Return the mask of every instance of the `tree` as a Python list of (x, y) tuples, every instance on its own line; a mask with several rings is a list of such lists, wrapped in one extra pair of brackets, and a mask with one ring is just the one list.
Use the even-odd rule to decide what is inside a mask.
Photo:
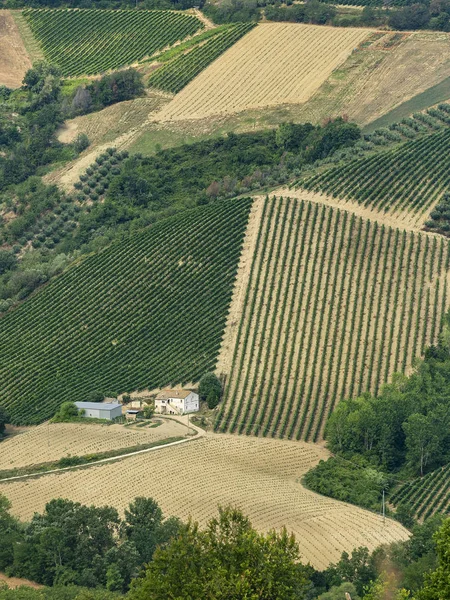
[(440, 529), (435, 533), (434, 538), (436, 545), (438, 560), (438, 566), (426, 579), (425, 584), (416, 596), (416, 600), (445, 600), (450, 598), (450, 519), (447, 519), (442, 525)]
[(54, 419), (58, 421), (69, 421), (75, 417), (79, 416), (80, 412), (74, 402), (67, 401), (67, 402), (62, 403), (59, 409), (55, 415)]
[(155, 411), (155, 407), (154, 403), (152, 403), (145, 406), (144, 405), (143, 411), (144, 417), (147, 419), (151, 419), (153, 416)]
[(157, 502), (153, 498), (137, 497), (129, 506), (125, 511), (125, 524), (124, 528), (126, 538), (134, 544), (139, 554), (141, 563), (146, 563), (152, 560), (153, 554), (157, 546), (165, 544), (173, 537), (177, 535), (181, 526), (181, 522), (175, 518), (164, 519), (162, 511)]
[(440, 439), (432, 422), (431, 415), (424, 415), (415, 413), (410, 416), (403, 426), (406, 435), (407, 459), (413, 468), (419, 471), (422, 477), (426, 467), (432, 455), (437, 452), (440, 446)]
[(17, 265), (17, 258), (12, 252), (5, 250), (0, 249), (0, 275), (3, 275), (6, 271), (15, 269)]
[(201, 598), (205, 600), (243, 600), (253, 598), (264, 600), (282, 599), (291, 600), (304, 598), (307, 581), (305, 567), (299, 563), (299, 549), (294, 537), (287, 534), (285, 529), (278, 534), (273, 531), (266, 535), (257, 533), (249, 521), (239, 510), (231, 508), (219, 508), (219, 517), (210, 520), (205, 531), (200, 531), (197, 524), (191, 522), (181, 530), (180, 535), (169, 543), (166, 548), (158, 548), (143, 577), (132, 582), (128, 600), (166, 600), (170, 598), (184, 600)]
[(198, 392), (201, 400), (207, 401), (208, 407), (211, 409), (215, 408), (218, 404), (221, 398), (222, 394), (222, 385), (218, 377), (213, 373), (207, 373), (200, 379)]
[(9, 422), (9, 417), (6, 411), (3, 407), (0, 406), (0, 438), (2, 437), (5, 431), (6, 426)]

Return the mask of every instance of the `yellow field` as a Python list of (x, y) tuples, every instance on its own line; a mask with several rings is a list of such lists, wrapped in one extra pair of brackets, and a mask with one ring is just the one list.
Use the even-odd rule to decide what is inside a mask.
[(306, 102), (328, 77), (368, 35), (368, 30), (347, 28), (343, 29), (311, 25), (278, 23), (265, 23), (257, 26), (214, 62), (175, 97), (156, 117), (161, 120), (200, 118), (206, 116), (233, 113), (248, 109), (291, 103)]
[(241, 507), (260, 531), (285, 526), (296, 534), (304, 561), (309, 561), (317, 568), (324, 568), (331, 562), (339, 559), (341, 553), (362, 545), (372, 549), (383, 543), (407, 539), (409, 533), (398, 523), (387, 519), (384, 525), (380, 516), (350, 505), (320, 496), (303, 488), (299, 480), (307, 470), (328, 454), (318, 446), (303, 443), (211, 434), (205, 438), (176, 447), (170, 447), (147, 454), (134, 456), (115, 463), (0, 485), (0, 491), (12, 501), (12, 512), (24, 519), (29, 519), (35, 511), (42, 511), (46, 502), (55, 497), (63, 497), (89, 504), (101, 505), (110, 504), (122, 510), (137, 495), (154, 497), (160, 504), (165, 514), (178, 516), (184, 520), (191, 516), (202, 524), (217, 513), (217, 506), (230, 504)]
[(164, 420), (162, 425), (155, 428), (117, 425), (86, 424), (80, 423), (45, 423), (36, 427), (30, 428), (25, 432), (2, 441), (0, 448), (0, 470), (10, 469), (59, 460), (60, 458), (70, 456), (78, 456), (146, 444), (171, 437), (184, 436), (188, 430), (185, 426), (172, 420)]
[(225, 399), (216, 424), (216, 431), (312, 440), (321, 439), (326, 421), (337, 402), (346, 397), (354, 397), (367, 390), (374, 392), (397, 371), (409, 371), (415, 357), (421, 355), (425, 346), (436, 343), (442, 315), (446, 311), (449, 292), (448, 242), (443, 237), (397, 229), (386, 224), (371, 221), (353, 213), (308, 200), (275, 198), (271, 200), (259, 199), (261, 209), (253, 209), (249, 225), (252, 233), (247, 235), (217, 371), (226, 375)]

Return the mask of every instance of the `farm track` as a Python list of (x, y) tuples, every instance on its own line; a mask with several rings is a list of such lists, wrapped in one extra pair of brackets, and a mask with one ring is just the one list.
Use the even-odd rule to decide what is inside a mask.
[(237, 345), (224, 347), (218, 365), (226, 377), (225, 400), (215, 424), (215, 430), (294, 439), (321, 440), (327, 416), (340, 399), (369, 391), (374, 392), (397, 371), (408, 372), (414, 360), (426, 346), (436, 342), (441, 318), (447, 307), (449, 283), (448, 259), (449, 245), (446, 239), (436, 235), (398, 229), (322, 203), (319, 196), (302, 197), (299, 191), (296, 198), (274, 198), (266, 201), (267, 206), (261, 214), (261, 232), (255, 253), (253, 269), (246, 272), (246, 281), (237, 280), (241, 295), (247, 281), (245, 304), (238, 330), (232, 330)]
[[(94, 466), (88, 469), (46, 475), (39, 478), (0, 484), (0, 491), (11, 499), (13, 514), (28, 520), (35, 511), (42, 511), (46, 502), (56, 496), (65, 497), (82, 503), (99, 505), (112, 504), (121, 511), (137, 496), (151, 496), (160, 504), (165, 514), (177, 516), (185, 520), (190, 516), (202, 525), (217, 512), (217, 505), (231, 505), (240, 507), (249, 517), (258, 530), (279, 529), (284, 526), (295, 534), (299, 542), (303, 560), (321, 569), (338, 560), (342, 552), (363, 545), (371, 550), (383, 543), (407, 539), (409, 533), (398, 523), (388, 519), (384, 525), (380, 516), (350, 505), (320, 496), (303, 488), (299, 480), (303, 474), (328, 454), (317, 445), (294, 442), (222, 435), (206, 434), (204, 438), (186, 444), (164, 448), (164, 451), (128, 457), (118, 464), (113, 463)], [(143, 472), (149, 472), (152, 476), (142, 477)]]

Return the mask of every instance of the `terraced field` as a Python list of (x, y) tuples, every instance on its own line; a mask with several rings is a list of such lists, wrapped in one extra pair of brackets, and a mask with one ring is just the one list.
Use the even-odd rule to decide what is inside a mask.
[(436, 513), (450, 514), (450, 465), (447, 465), (409, 483), (400, 486), (391, 496), (390, 501), (396, 506), (405, 503), (411, 506), (417, 519), (425, 519)]
[(323, 192), (337, 198), (356, 201), (364, 206), (402, 218), (408, 212), (412, 222), (424, 222), (433, 207), (448, 188), (450, 180), (448, 153), (450, 146), (450, 130), (446, 127), (434, 133), (427, 135), (385, 151), (381, 151), (370, 156), (351, 161), (347, 165), (335, 167), (299, 182), (299, 187), (317, 192)]
[(29, 9), (23, 12), (34, 35), (41, 45), (47, 60), (59, 66), (64, 76), (91, 75), (126, 66), (142, 59), (195, 33), (204, 27), (203, 23), (194, 16), (180, 12), (168, 11), (76, 9)]
[(0, 465), (0, 470), (5, 470), (56, 461), (66, 456), (81, 456), (141, 445), (164, 439), (185, 435), (188, 429), (177, 421), (163, 420), (162, 424), (155, 428), (146, 427), (126, 426), (117, 424), (111, 425), (72, 423), (45, 423), (29, 429), (25, 432), (5, 439), (1, 442)]
[[(89, 504), (101, 505), (112, 504), (122, 511), (135, 496), (149, 496), (155, 498), (166, 514), (178, 516), (186, 521), (190, 515), (203, 525), (217, 513), (217, 506), (231, 504), (241, 507), (258, 529), (264, 531), (285, 526), (296, 534), (304, 561), (309, 561), (317, 568), (324, 568), (330, 563), (338, 560), (341, 553), (363, 545), (372, 549), (383, 543), (407, 539), (408, 533), (398, 522), (387, 520), (384, 525), (380, 516), (350, 505), (320, 496), (303, 488), (299, 480), (306, 471), (327, 455), (326, 451), (316, 446), (296, 442), (213, 435), (190, 443), (126, 459), (117, 464), (107, 464), (78, 471), (47, 475), (35, 479), (0, 485), (0, 491), (12, 500), (12, 512), (24, 519), (30, 518), (35, 511), (42, 511), (46, 502), (55, 497), (63, 497)], [(146, 477), (141, 476), (145, 471), (152, 475)]]
[(260, 24), (240, 40), (182, 90), (171, 103), (164, 108), (157, 117), (162, 120), (199, 118), (215, 115), (233, 113), (252, 108), (258, 108), (280, 104), (306, 102), (337, 66), (344, 62), (356, 46), (368, 36), (368, 30), (347, 28), (343, 29), (311, 25), (278, 23)]
[[(240, 268), (217, 371), (227, 375), (225, 399), (215, 425), (215, 431), (320, 441), (326, 420), (339, 400), (369, 390), (374, 392), (397, 371), (406, 371), (427, 345), (437, 340), (441, 317), (447, 306), (449, 295), (449, 244), (444, 238), (397, 229), (330, 206), (301, 199), (259, 199), (261, 208), (249, 225), (253, 232), (252, 240), (244, 243), (245, 268)], [(253, 246), (253, 251), (245, 252), (248, 243)]]
[(199, 380), (204, 373), (214, 368), (221, 342), (243, 239), (252, 200), (248, 198), (222, 202), (181, 213), (111, 246), (103, 252), (89, 256), (68, 270), (24, 303), (1, 318), (0, 345), (0, 402), (8, 411), (14, 423), (27, 424), (38, 423), (53, 415), (61, 402), (83, 400), (92, 390), (122, 392)]

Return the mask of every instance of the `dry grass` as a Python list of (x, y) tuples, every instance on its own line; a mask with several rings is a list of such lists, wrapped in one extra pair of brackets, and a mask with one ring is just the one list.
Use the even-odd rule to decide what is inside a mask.
[(0, 470), (17, 468), (54, 461), (66, 456), (80, 456), (117, 449), (123, 449), (172, 437), (182, 436), (186, 434), (187, 430), (185, 426), (172, 420), (164, 420), (162, 425), (155, 428), (117, 425), (86, 424), (80, 423), (45, 423), (36, 427), (28, 428), (25, 432), (5, 440), (0, 445)]
[(449, 289), (448, 244), (442, 237), (393, 228), (392, 224), (372, 222), (362, 216), (321, 203), (319, 199), (305, 194), (305, 200), (274, 199), (266, 201), (265, 213), (259, 227), (261, 232), (250, 271), (239, 268), (235, 292), (242, 297), (242, 286), (247, 290), (243, 302), (233, 301), (217, 371), (227, 376), (225, 402), (217, 424), (220, 430), (258, 435), (320, 440), (327, 417), (341, 399), (358, 395), (367, 390), (374, 392), (397, 371), (409, 371), (414, 358), (422, 353), (424, 347), (436, 342), (441, 318), (447, 302)]
[(304, 561), (309, 561), (317, 568), (324, 568), (331, 562), (339, 559), (341, 553), (362, 545), (372, 549), (383, 543), (407, 539), (408, 533), (399, 523), (388, 520), (384, 525), (380, 516), (353, 506), (322, 497), (303, 488), (299, 480), (306, 471), (328, 454), (318, 446), (284, 441), (211, 435), (183, 446), (166, 448), (147, 455), (134, 456), (114, 464), (107, 464), (83, 470), (43, 476), (37, 479), (0, 485), (0, 492), (11, 498), (13, 513), (28, 520), (35, 511), (42, 511), (46, 502), (55, 497), (65, 497), (82, 503), (99, 505), (112, 504), (122, 511), (134, 497), (140, 495), (154, 497), (160, 504), (165, 514), (178, 516), (184, 520), (191, 516), (203, 524), (217, 512), (217, 506), (230, 504), (238, 506), (250, 517), (254, 525), (261, 531), (285, 526), (296, 534)]
[(6, 10), (0, 10), (0, 85), (4, 85), (10, 88), (19, 88), (26, 71), (31, 67), (31, 62), (24, 45), (16, 24), (10, 12)]
[(162, 110), (158, 117), (162, 120), (197, 118), (237, 112), (247, 109), (271, 106), (287, 103), (301, 103), (307, 101), (338, 65), (344, 62), (356, 46), (367, 37), (369, 31), (362, 29), (344, 29), (298, 24), (273, 23), (258, 25), (213, 63), (176, 96), (174, 100)]

